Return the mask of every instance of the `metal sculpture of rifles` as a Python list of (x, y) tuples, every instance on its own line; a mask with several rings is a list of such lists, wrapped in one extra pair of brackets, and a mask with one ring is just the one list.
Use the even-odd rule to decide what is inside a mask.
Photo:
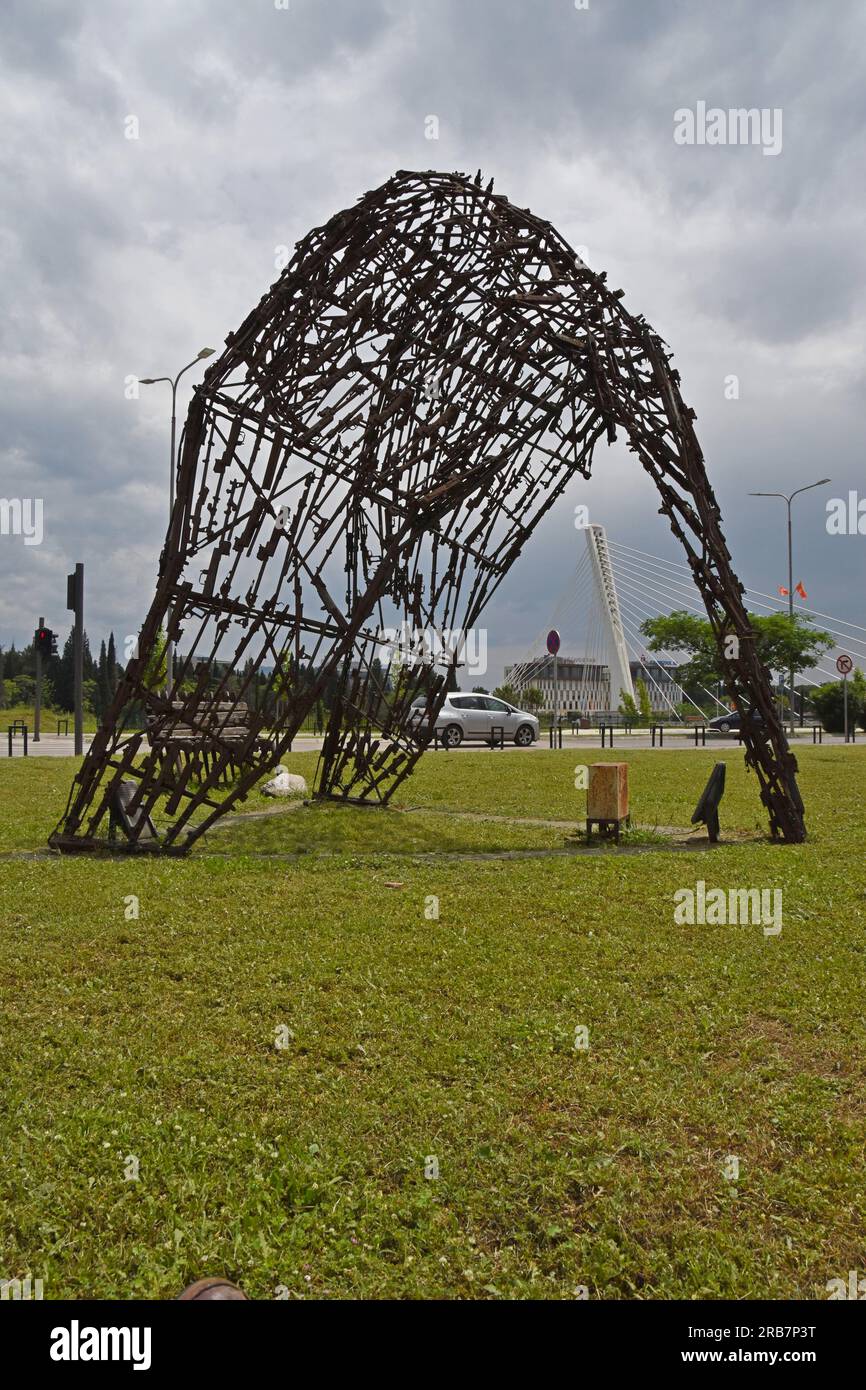
[[(98, 847), (122, 804), (125, 847), (181, 853), (280, 763), (301, 726), (327, 693), (328, 714), (315, 795), (386, 803), (427, 746), (460, 645), (446, 642), (435, 663), (393, 660), (393, 630), (451, 633), (470, 630), (538, 524), (577, 473), (588, 479), (595, 445), (622, 435), (658, 488), (662, 511), (683, 546), (718, 642), (729, 695), (738, 709), (755, 708), (763, 719), (744, 721), (743, 739), (774, 834), (794, 843), (806, 837), (794, 757), (788, 748), (731, 563), (694, 427), (662, 341), (546, 222), (462, 174), (401, 172), (300, 241), (291, 262), (211, 365), (192, 399), (180, 445), (177, 496), (160, 562), (156, 591), (129, 666), (73, 785), (66, 812), (49, 843), (64, 851)], [(156, 655), (162, 631), (176, 644), (173, 691), (161, 690)], [(425, 696), (425, 717), (413, 721), (412, 703)], [(143, 834), (152, 816), (158, 835)]]

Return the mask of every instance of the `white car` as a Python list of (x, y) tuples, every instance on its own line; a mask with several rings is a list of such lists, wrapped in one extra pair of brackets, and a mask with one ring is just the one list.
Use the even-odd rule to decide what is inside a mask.
[[(503, 728), (505, 741), (513, 741), (517, 746), (528, 747), (539, 738), (539, 721), (534, 715), (520, 710), (495, 696), (448, 692), (434, 726), (442, 741), (452, 748), (459, 746), (462, 742), (475, 739), (490, 742), (493, 729)], [(428, 703), (426, 697), (419, 697), (412, 704), (412, 721), (420, 724), (425, 722)]]

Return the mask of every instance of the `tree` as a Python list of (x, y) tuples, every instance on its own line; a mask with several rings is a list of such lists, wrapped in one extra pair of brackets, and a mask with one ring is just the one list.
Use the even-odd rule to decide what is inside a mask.
[(293, 654), (290, 648), (284, 648), (278, 655), (273, 674), (271, 688), (274, 698), (281, 702), (290, 700), (297, 693), (298, 681), (298, 673), (295, 668)]
[(166, 651), (167, 642), (164, 629), (160, 627), (155, 639), (153, 649), (146, 663), (144, 673), (142, 677), (142, 685), (150, 691), (162, 689), (165, 685), (167, 672)]
[(370, 662), (370, 679), (367, 692), (368, 710), (369, 715), (376, 724), (380, 724), (387, 716), (388, 704), (387, 696), (390, 689), (387, 672), (378, 656), (374, 656)]
[(83, 680), (87, 681), (95, 678), (97, 671), (97, 666), (93, 659), (86, 630), (82, 633), (82, 658)]
[(646, 683), (642, 678), (638, 678), (635, 684), (641, 722), (645, 724), (650, 724), (652, 717), (652, 707), (649, 692)]
[(523, 705), (528, 711), (533, 712), (539, 710), (543, 707), (545, 700), (544, 694), (540, 688), (534, 686), (527, 689), (522, 696)]
[(517, 705), (520, 698), (516, 689), (511, 683), (504, 683), (493, 690), (494, 697), (501, 699), (507, 703)]
[[(652, 651), (682, 651), (689, 659), (677, 672), (683, 685), (711, 686), (726, 677), (710, 621), (677, 609), (669, 615), (646, 619), (640, 626)], [(814, 667), (822, 654), (834, 646), (834, 640), (828, 632), (813, 627), (810, 620), (795, 612), (793, 623), (784, 612), (761, 616), (749, 613), (749, 622), (754, 636), (757, 655), (770, 672), (799, 674)]]
[(108, 687), (112, 699), (117, 689), (119, 677), (119, 669), (116, 657), (115, 637), (112, 630), (109, 637), (106, 654), (106, 670)]
[(22, 673), (24, 665), (22, 655), (17, 651), (13, 640), (6, 654), (5, 667), (5, 674), (7, 678), (13, 679)]
[(63, 646), (62, 652), (52, 673), (55, 696), (57, 708), (69, 712), (74, 709), (74, 657), (73, 653), (74, 637), (73, 632), (71, 628)]
[(96, 666), (96, 673), (94, 682), (93, 710), (97, 717), (101, 722), (110, 701), (110, 695), (107, 685), (107, 657), (105, 640), (103, 639), (100, 644), (99, 656)]
[(472, 693), (486, 695), (490, 693), (485, 687), (480, 686), (476, 686), (472, 688)]
[[(48, 662), (46, 673), (52, 685), (57, 708), (70, 712), (74, 709), (74, 629), (71, 628), (64, 644), (61, 655)], [(92, 657), (86, 632), (83, 632), (83, 682), (91, 682), (97, 680), (98, 668)]]
[[(833, 733), (844, 733), (844, 687), (841, 681), (827, 683), (812, 691), (812, 702), (818, 716), (827, 731)], [(849, 729), (859, 723), (866, 728), (866, 678), (858, 667), (848, 680), (848, 707)]]
[(14, 683), (16, 690), (16, 695), (15, 704), (31, 705), (34, 701), (35, 693), (35, 677), (25, 674), (20, 674)]
[(635, 701), (632, 695), (622, 689), (620, 691), (620, 702), (618, 708), (619, 713), (630, 719), (637, 719), (638, 715), (638, 709)]
[(100, 721), (104, 719), (112, 702), (113, 697), (110, 687), (107, 670), (98, 675), (95, 683), (96, 687), (95, 711)]
[(4, 665), (5, 658), (2, 647), (0, 647), (0, 709), (6, 708), (7, 702), (7, 697), (5, 684)]

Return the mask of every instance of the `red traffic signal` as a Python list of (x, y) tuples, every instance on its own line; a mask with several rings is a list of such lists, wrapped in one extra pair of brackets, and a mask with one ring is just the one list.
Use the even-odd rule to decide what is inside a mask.
[(43, 627), (36, 630), (34, 636), (34, 645), (36, 650), (43, 658), (47, 658), (56, 655), (57, 647), (57, 641), (56, 634), (50, 629)]

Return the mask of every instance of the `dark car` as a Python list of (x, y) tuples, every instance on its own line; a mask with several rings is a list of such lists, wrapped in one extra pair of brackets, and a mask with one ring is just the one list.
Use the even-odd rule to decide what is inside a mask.
[[(731, 732), (736, 733), (741, 729), (741, 716), (739, 712), (734, 710), (709, 720), (708, 729), (724, 734)], [(747, 716), (756, 726), (763, 726), (763, 718), (757, 710), (749, 710)]]

